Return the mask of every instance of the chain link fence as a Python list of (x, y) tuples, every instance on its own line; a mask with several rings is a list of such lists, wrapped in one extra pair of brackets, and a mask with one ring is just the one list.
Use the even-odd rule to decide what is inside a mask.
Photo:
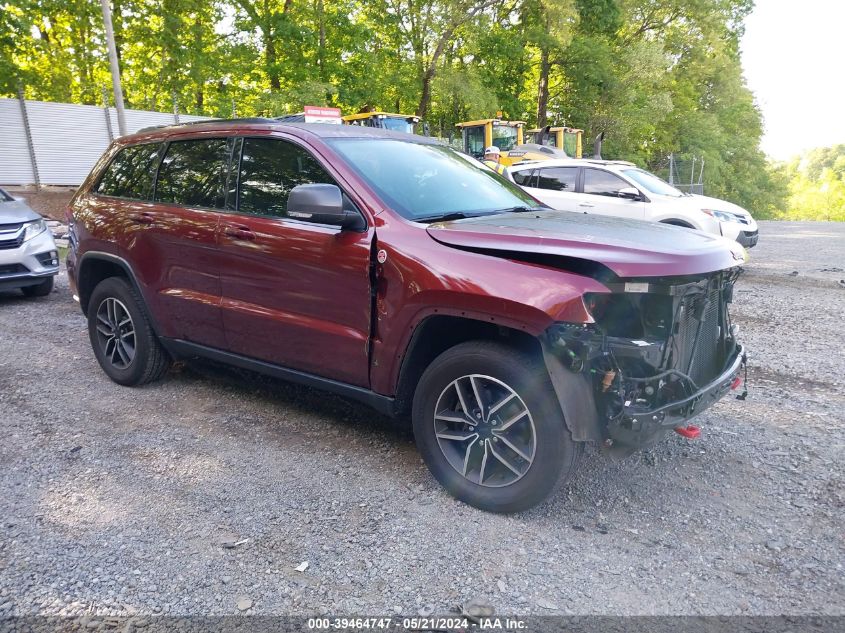
[(683, 156), (671, 154), (651, 167), (652, 171), (681, 191), (700, 195), (704, 195), (704, 176), (705, 162), (702, 158)]

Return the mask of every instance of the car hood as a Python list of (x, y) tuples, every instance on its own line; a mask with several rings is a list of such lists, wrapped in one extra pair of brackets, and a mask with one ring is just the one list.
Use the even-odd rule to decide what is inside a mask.
[(5, 224), (16, 224), (39, 219), (41, 216), (31, 209), (24, 201), (0, 201), (0, 225)]
[(702, 274), (728, 268), (744, 263), (746, 256), (744, 249), (733, 241), (701, 232), (657, 223), (562, 211), (541, 210), (536, 212), (510, 213), (431, 224), (427, 229), (430, 236), (440, 243), (457, 248), (518, 259), (520, 254), (531, 254), (533, 262), (541, 255), (599, 263), (621, 278)]

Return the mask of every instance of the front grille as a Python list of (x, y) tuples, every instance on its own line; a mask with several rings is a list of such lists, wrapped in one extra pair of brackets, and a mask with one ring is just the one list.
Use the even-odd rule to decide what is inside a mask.
[(0, 265), (0, 275), (7, 275), (12, 274), (25, 273), (30, 272), (28, 268), (21, 264), (10, 264), (8, 265)]
[(23, 223), (19, 223), (15, 224), (0, 224), (0, 233), (9, 232), (14, 233), (18, 231), (23, 225)]
[[(698, 387), (702, 387), (718, 375), (720, 368), (720, 291), (718, 283), (712, 283), (707, 292), (691, 297), (685, 301), (683, 311), (679, 318), (676, 341), (678, 351), (675, 368), (688, 374)], [(702, 315), (700, 321), (696, 317), (700, 311)]]
[(6, 250), (18, 248), (23, 243), (22, 235), (14, 239), (0, 240), (0, 250)]

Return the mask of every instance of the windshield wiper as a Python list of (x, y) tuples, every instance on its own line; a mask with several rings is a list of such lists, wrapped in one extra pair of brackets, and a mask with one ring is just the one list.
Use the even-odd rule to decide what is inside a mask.
[(508, 207), (496, 210), (496, 213), (527, 213), (542, 210), (553, 210), (552, 208), (546, 205), (538, 205), (537, 207), (517, 206), (512, 207)]
[(473, 215), (469, 215), (462, 212), (452, 212), (450, 213), (419, 218), (414, 218), (414, 221), (425, 223), (425, 222), (448, 221), (468, 218), (469, 217), (476, 217)]

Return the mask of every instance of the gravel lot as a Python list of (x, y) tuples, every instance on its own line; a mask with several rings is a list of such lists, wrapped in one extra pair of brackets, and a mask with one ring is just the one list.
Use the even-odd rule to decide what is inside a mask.
[(762, 222), (761, 241), (738, 287), (733, 315), (750, 350), (749, 400), (726, 399), (699, 418), (703, 437), (691, 442), (673, 434), (655, 449), (613, 464), (593, 449), (586, 454), (580, 474), (545, 505), (515, 517), (487, 514), (454, 501), (433, 480), (417, 455), (409, 431), (359, 405), (310, 390), (207, 364), (178, 367), (163, 382), (134, 390), (111, 383), (100, 370), (89, 347), (84, 319), (70, 296), (64, 274), (50, 298), (26, 301), (17, 293), (0, 294), (0, 615), (47, 614), (389, 614), (445, 613), (475, 600), (490, 603), (499, 614), (845, 614), (843, 438), (845, 402), (845, 224)]

